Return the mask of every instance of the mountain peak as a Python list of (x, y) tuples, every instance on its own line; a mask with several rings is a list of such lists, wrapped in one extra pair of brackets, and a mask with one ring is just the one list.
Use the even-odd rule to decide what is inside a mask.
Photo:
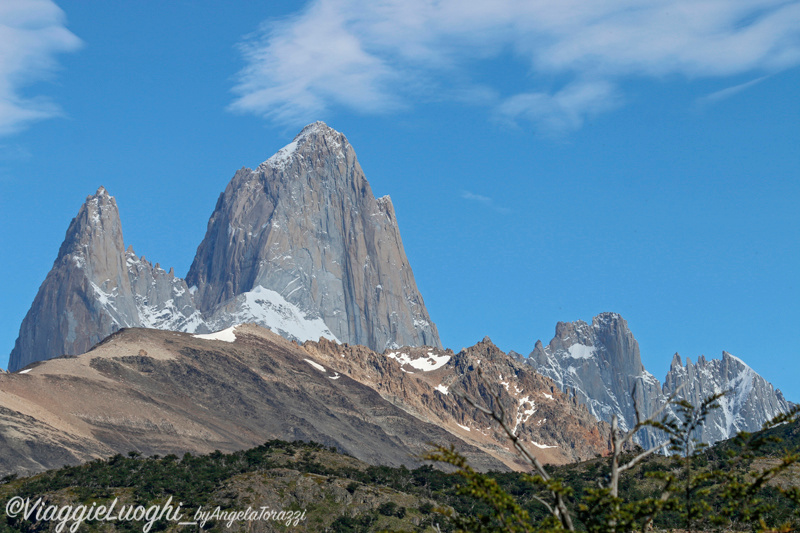
[[(220, 198), (187, 277), (188, 286), (198, 286), (195, 299), (202, 314), (208, 315), (215, 328), (223, 329), (233, 320), (248, 320), (269, 326), (264, 318), (278, 307), (297, 310), (307, 322), (321, 323), (332, 336), (344, 343), (365, 345), (377, 351), (399, 346), (441, 345), (419, 292), (403, 247), (395, 212), (389, 198), (376, 199), (358, 162), (355, 151), (343, 134), (317, 121), (307, 126), (288, 144), (254, 170), (243, 169), (236, 173)], [(261, 289), (271, 291), (270, 308), (253, 300)]]
[(627, 321), (619, 314), (614, 312), (603, 312), (594, 317), (593, 316), (592, 325), (594, 328), (609, 327), (618, 327), (628, 329)]
[(744, 361), (728, 352), (723, 350), (722, 355), (722, 362), (729, 364), (732, 362), (738, 363), (740, 365), (746, 368), (751, 368)]
[(296, 156), (295, 154), (305, 152), (307, 148), (313, 151), (317, 150), (321, 145), (336, 155), (343, 154), (349, 146), (346, 137), (323, 122), (318, 121), (304, 127), (294, 138), (292, 142), (283, 147), (275, 154), (261, 164), (256, 170), (263, 172), (269, 168), (284, 170), (287, 166)]
[(312, 123), (305, 126), (295, 138), (295, 140), (301, 137), (306, 136), (313, 133), (331, 134), (341, 135), (341, 133), (328, 126), (325, 122), (321, 121), (317, 121)]

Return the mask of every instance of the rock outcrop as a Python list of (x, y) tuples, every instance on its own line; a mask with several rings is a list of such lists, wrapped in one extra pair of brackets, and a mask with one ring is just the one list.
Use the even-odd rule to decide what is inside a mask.
[(698, 439), (704, 442), (711, 443), (729, 438), (741, 431), (753, 432), (761, 430), (763, 423), (782, 413), (788, 412), (793, 405), (786, 400), (780, 390), (775, 388), (740, 359), (724, 351), (721, 359), (706, 360), (705, 356), (700, 356), (694, 365), (688, 357), (684, 366), (679, 355), (675, 354), (669, 371), (664, 382), (663, 391), (665, 395), (670, 395), (680, 388), (679, 397), (684, 398), (697, 407), (709, 395), (728, 391), (727, 394), (718, 401), (720, 408), (712, 410), (698, 434)]
[(379, 392), (382, 397), (422, 420), (444, 428), (515, 469), (526, 468), (511, 446), (508, 437), (495, 422), (465, 401), (462, 395), (466, 394), (488, 408), (495, 405), (493, 395), (497, 396), (502, 404), (511, 428), (542, 462), (560, 464), (588, 459), (608, 452), (609, 426), (597, 421), (584, 406), (568, 395), (562, 393), (551, 379), (538, 374), (501, 351), (488, 338), (457, 353), (428, 347), (393, 349), (380, 354), (359, 346), (339, 345), (330, 341), (306, 342), (303, 346), (319, 362), (331, 369), (369, 386)]
[[(561, 391), (575, 396), (599, 420), (610, 422), (615, 414), (623, 431), (635, 426), (637, 406), (643, 416), (649, 416), (659, 407), (663, 396), (660, 384), (654, 376), (646, 371), (642, 363), (638, 344), (624, 319), (616, 313), (603, 313), (593, 318), (591, 325), (581, 320), (572, 323), (558, 322), (555, 336), (546, 347), (538, 340), (527, 361), (540, 373), (553, 379)], [(638, 439), (643, 446), (653, 444), (658, 437), (650, 431), (643, 431)]]

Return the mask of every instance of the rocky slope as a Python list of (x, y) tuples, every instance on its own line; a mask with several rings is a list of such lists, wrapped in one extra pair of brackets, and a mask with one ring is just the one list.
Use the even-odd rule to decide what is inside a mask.
[[(494, 406), (493, 393), (499, 397), (510, 425), (523, 441), (543, 462), (560, 464), (588, 459), (608, 450), (609, 426), (598, 422), (574, 397), (563, 394), (552, 380), (532, 371), (529, 366), (518, 363), (487, 339), (458, 353), (427, 347), (390, 350), (380, 354), (359, 346), (339, 345), (330, 341), (306, 342), (303, 346), (317, 361), (338, 375), (346, 375), (377, 390), (382, 397), (418, 418), (447, 430), (516, 469), (524, 468), (517, 455), (509, 446), (509, 440), (496, 423), (467, 403), (460, 395), (466, 394), (488, 407)], [(479, 368), (484, 378), (478, 377)]]
[[(663, 386), (642, 364), (638, 344), (624, 319), (616, 313), (603, 313), (593, 318), (591, 325), (583, 321), (557, 323), (555, 336), (546, 347), (538, 340), (526, 361), (538, 372), (553, 379), (560, 390), (577, 398), (599, 420), (609, 422), (616, 414), (621, 428), (628, 429), (636, 425), (636, 409), (644, 419), (656, 412), (682, 384), (686, 384), (676, 397), (685, 398), (697, 406), (706, 397), (717, 392), (731, 391), (721, 402), (722, 408), (713, 413), (702, 435), (702, 440), (711, 443), (732, 437), (740, 430), (753, 431), (780, 412), (786, 412), (791, 407), (782, 394), (740, 360), (724, 352), (722, 360), (707, 361), (702, 357), (695, 366), (689, 360), (684, 368), (677, 353)], [(637, 441), (644, 446), (651, 446), (663, 440), (662, 432), (646, 427), (638, 434)], [(674, 417), (674, 412), (667, 407), (665, 413)]]
[(240, 450), (274, 439), (316, 441), (334, 447), (372, 464), (415, 466), (420, 464), (419, 455), (429, 449), (429, 442), (456, 445), (479, 468), (505, 469), (502, 462), (442, 427), (415, 416), (383, 398), (376, 390), (342, 373), (336, 374), (317, 362), (309, 351), (263, 328), (253, 325), (234, 327), (221, 334), (200, 335), (145, 329), (122, 329), (84, 355), (46, 360), (16, 373), (0, 374), (0, 477), (10, 472), (26, 473), (135, 450), (145, 455)]
[(199, 247), (186, 282), (125, 248), (116, 200), (103, 188), (89, 196), (70, 225), (55, 262), (21, 325), (20, 333), (10, 357), (9, 370), (17, 370), (34, 361), (81, 353), (122, 327), (146, 327), (191, 332), (217, 331), (238, 323), (254, 322), (299, 341), (324, 337), (379, 349), (408, 345), (441, 346), (437, 331), (427, 312), (403, 248), (390, 197), (375, 199), (353, 150), (344, 135), (319, 122), (305, 127), (293, 142), (254, 170), (240, 169), (226, 187), (209, 222), (207, 234)]

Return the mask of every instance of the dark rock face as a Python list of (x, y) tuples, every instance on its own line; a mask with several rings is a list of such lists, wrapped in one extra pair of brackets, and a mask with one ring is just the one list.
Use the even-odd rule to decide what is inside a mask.
[[(720, 401), (722, 407), (711, 414), (701, 436), (703, 442), (712, 443), (732, 437), (741, 430), (752, 431), (760, 429), (763, 423), (791, 407), (783, 395), (739, 359), (724, 351), (722, 360), (706, 361), (702, 355), (696, 366), (687, 361), (686, 367), (682, 366), (680, 357), (676, 355), (662, 389), (661, 383), (643, 367), (638, 344), (624, 319), (616, 313), (602, 313), (594, 318), (591, 325), (584, 322), (558, 323), (555, 336), (547, 347), (538, 340), (527, 360), (537, 371), (553, 379), (561, 390), (574, 395), (599, 420), (609, 422), (615, 414), (623, 431), (636, 425), (636, 407), (643, 418), (649, 417), (664, 405), (679, 386), (684, 387), (675, 397), (687, 399), (697, 407), (708, 395), (727, 390), (732, 391)], [(664, 440), (660, 431), (645, 427), (638, 435), (637, 442), (644, 446), (651, 446)], [(671, 408), (666, 408), (665, 415), (676, 416)]]
[(320, 122), (306, 127), (293, 142), (257, 168), (238, 170), (219, 200), (187, 278), (192, 288), (182, 279), (124, 248), (119, 212), (115, 201), (102, 186), (80, 209), (70, 225), (57, 258), (20, 327), (20, 335), (10, 356), (9, 369), (15, 371), (35, 361), (81, 353), (122, 327), (143, 327), (191, 332), (217, 331), (239, 323), (256, 322), (291, 339), (303, 341), (323, 337), (383, 350), (388, 347), (425, 345), (440, 346), (438, 333), (427, 312), (405, 254), (390, 198), (375, 199), (347, 138)]
[[(266, 317), (274, 307), (295, 308), (304, 322), (322, 321), (329, 334), (323, 336), (381, 351), (390, 347), (427, 345), (440, 347), (439, 335), (426, 310), (404, 250), (392, 203), (388, 197), (375, 199), (354, 152), (344, 135), (319, 122), (307, 126), (290, 144), (254, 170), (240, 169), (221, 195), (187, 277), (188, 285), (198, 288), (194, 298), (202, 312), (210, 317), (213, 330), (250, 320), (272, 328)], [(310, 337), (292, 333), (292, 324), (286, 324), (285, 332), (304, 341)]]

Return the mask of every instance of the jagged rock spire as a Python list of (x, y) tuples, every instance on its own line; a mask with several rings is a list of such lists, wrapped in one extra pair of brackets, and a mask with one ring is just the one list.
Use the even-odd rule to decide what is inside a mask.
[(101, 186), (94, 195), (88, 196), (69, 226), (53, 267), (40, 287), (32, 306), (22, 323), (19, 336), (9, 359), (9, 370), (14, 371), (32, 362), (65, 354), (82, 353), (120, 326), (123, 317), (136, 313), (132, 299), (119, 298), (112, 314), (103, 311), (104, 296), (109, 295), (117, 296), (131, 293), (128, 280), (119, 213), (115, 199)]
[(9, 359), (9, 370), (15, 371), (33, 362), (60, 356), (83, 353), (105, 337), (123, 327), (160, 327), (164, 329), (196, 329), (200, 323), (185, 282), (137, 257), (132, 247), (125, 251), (119, 213), (115, 199), (101, 186), (94, 195), (88, 196), (69, 226), (53, 267), (40, 287), (32, 305), (22, 323), (19, 335)]

